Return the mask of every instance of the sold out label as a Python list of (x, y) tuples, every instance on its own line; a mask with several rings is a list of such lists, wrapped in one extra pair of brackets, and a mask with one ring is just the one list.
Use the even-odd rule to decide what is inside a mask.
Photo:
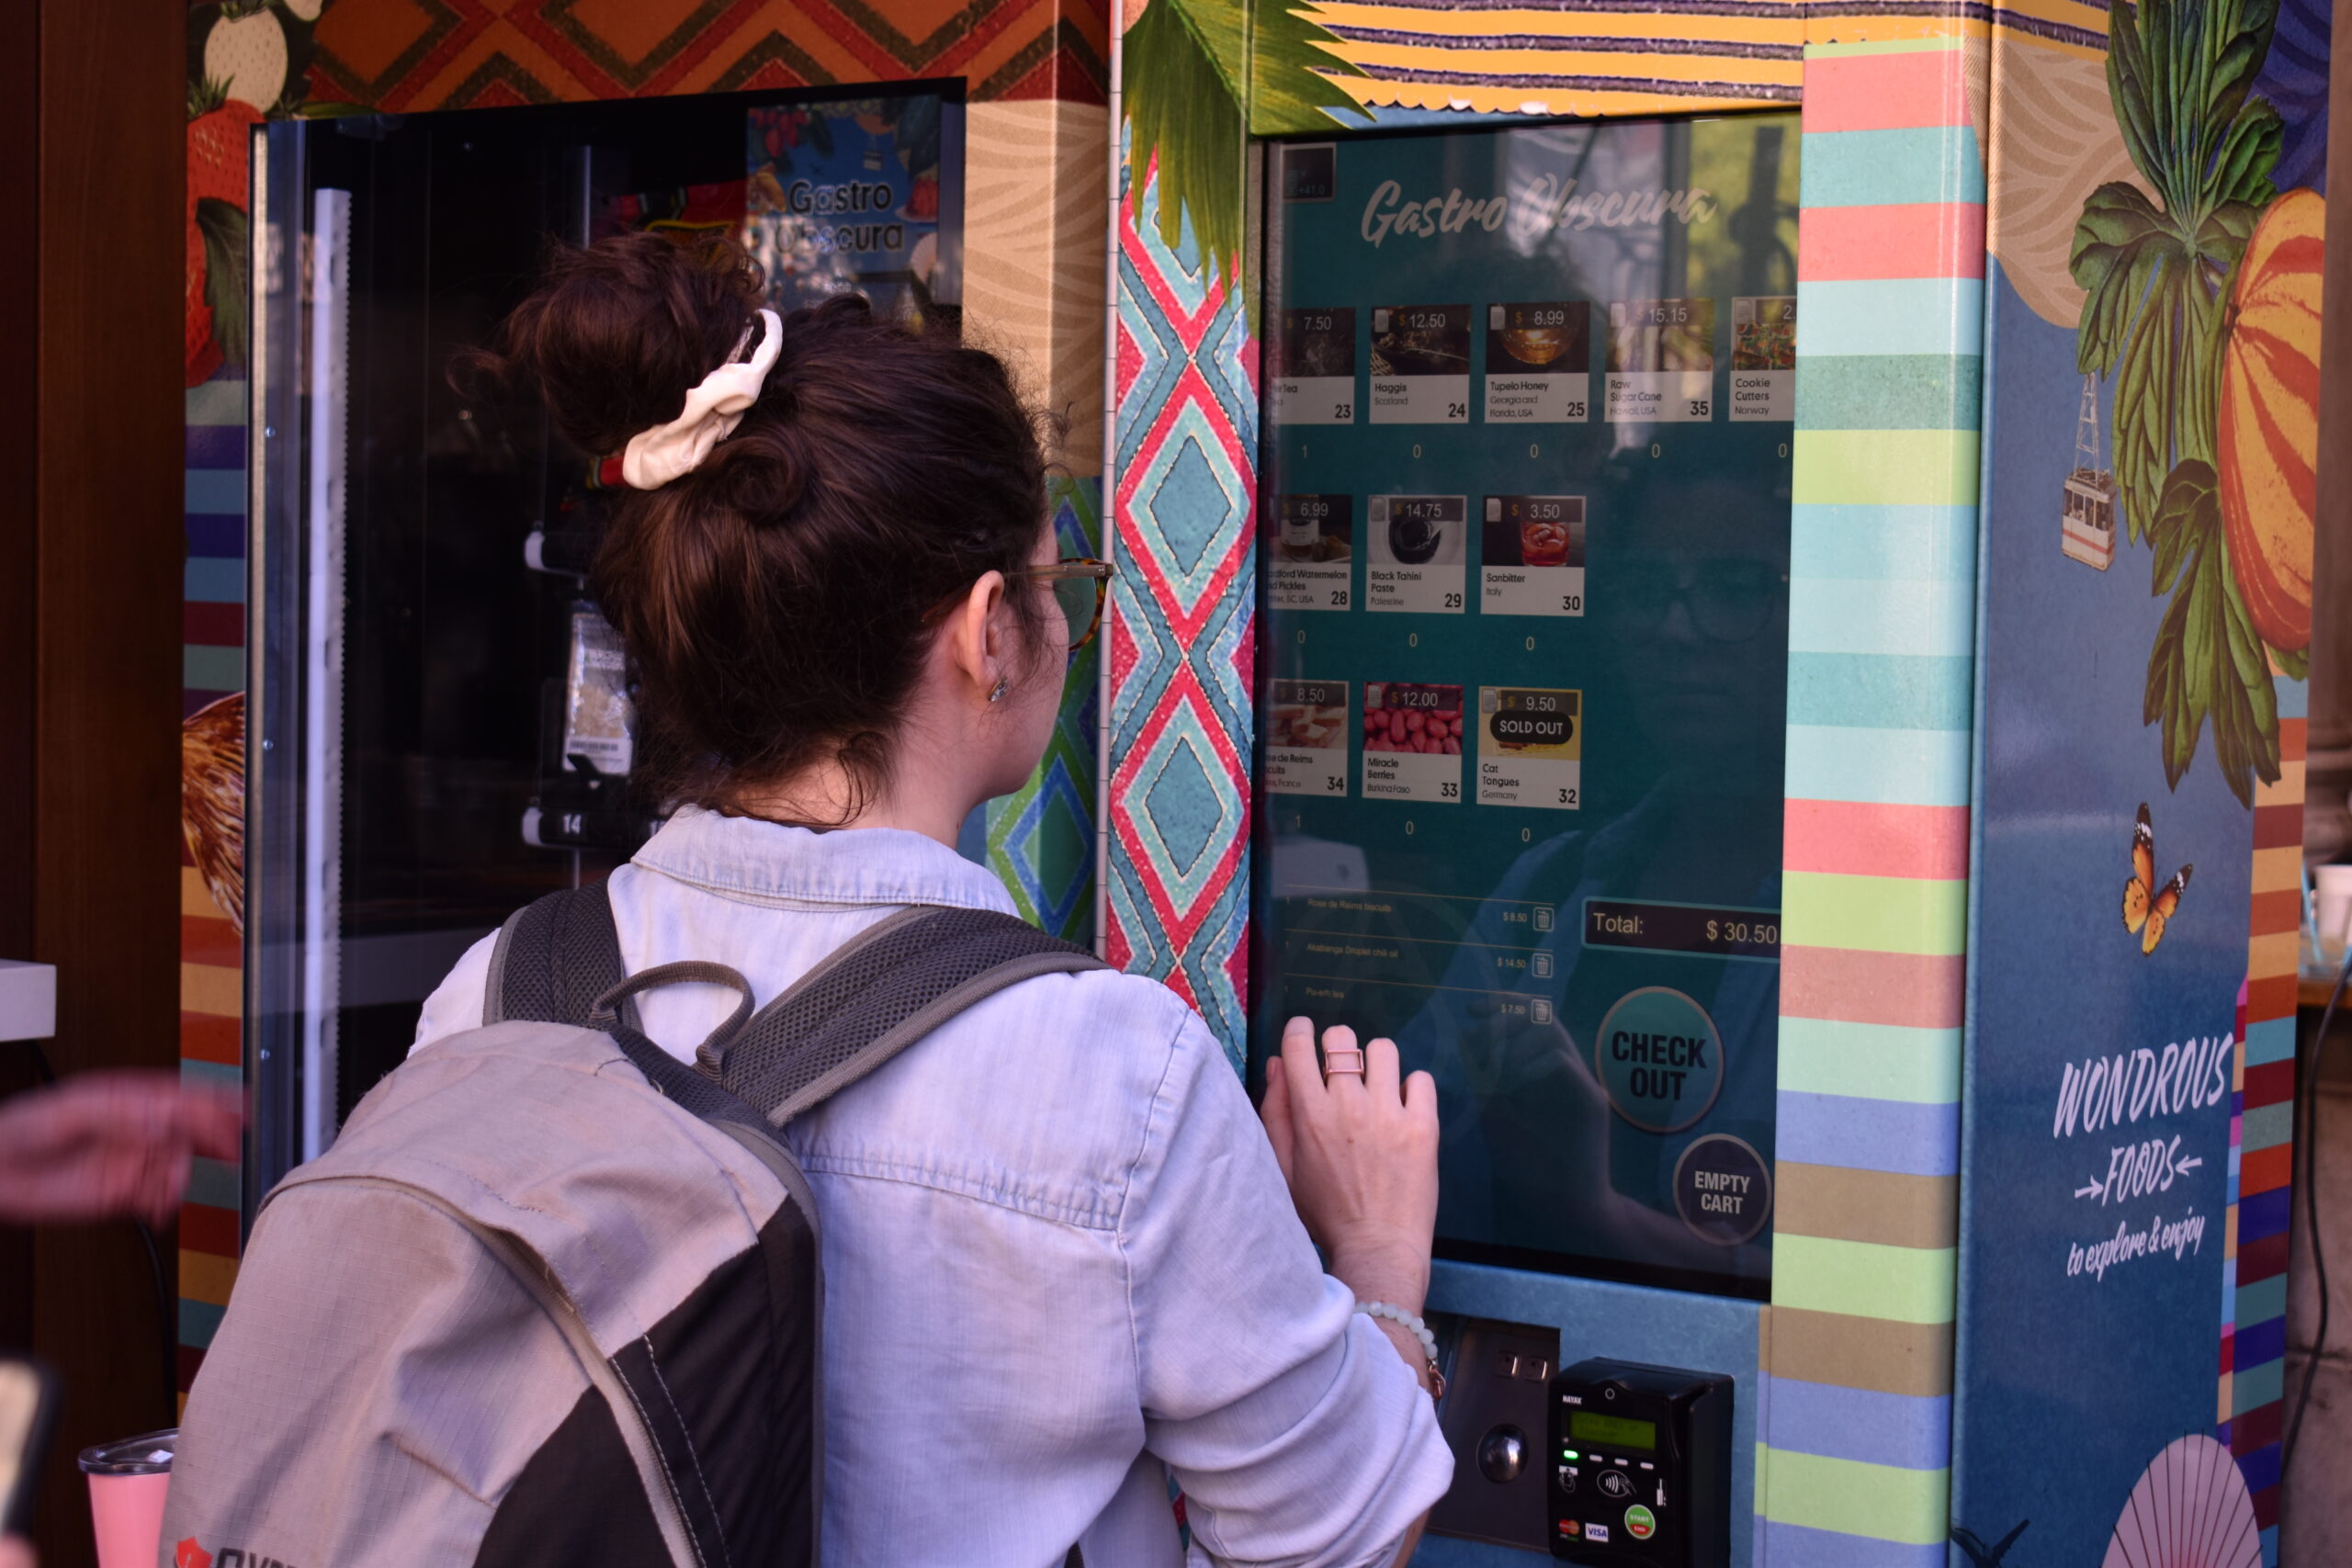
[(1618, 1001), (1604, 1017), (1595, 1045), (1597, 1074), (1614, 1110), (1634, 1126), (1654, 1133), (1670, 1133), (1696, 1122), (1712, 1107), (1724, 1078), (1721, 1040), (1709, 1014), (1695, 1000), (1677, 989), (1655, 986), (1632, 991)]

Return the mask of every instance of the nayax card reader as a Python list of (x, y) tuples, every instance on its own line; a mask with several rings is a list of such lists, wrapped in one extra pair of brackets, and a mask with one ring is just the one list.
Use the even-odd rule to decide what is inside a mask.
[(1734, 1382), (1729, 1376), (1595, 1358), (1566, 1368), (1549, 1384), (1550, 1544), (1554, 1557), (1599, 1568), (1728, 1568), (1730, 1453)]

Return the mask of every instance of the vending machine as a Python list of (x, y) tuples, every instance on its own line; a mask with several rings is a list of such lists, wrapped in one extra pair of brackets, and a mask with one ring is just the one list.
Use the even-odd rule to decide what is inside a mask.
[(465, 949), (540, 893), (601, 876), (650, 834), (662, 806), (631, 788), (632, 716), (619, 643), (591, 598), (586, 577), (610, 494), (599, 455), (568, 449), (530, 389), (497, 387), (470, 360), (530, 288), (551, 246), (633, 230), (732, 236), (761, 264), (770, 300), (784, 310), (848, 290), (910, 320), (953, 320), (960, 310), (964, 103), (953, 83), (851, 93), (735, 94), (609, 104), (270, 122), (254, 142), (249, 702), (247, 1025), (254, 1147), (243, 1170), (245, 1216), (287, 1168), (323, 1150), (348, 1111), (410, 1048), (420, 1003)]
[[(1758, 1304), (1770, 1292), (1790, 567), (1798, 141), (1793, 115), (1761, 115), (1454, 130), (1265, 146), (1265, 374), (1261, 458), (1260, 786), (1252, 908), (1253, 1069), (1295, 1014), (1397, 1040), (1406, 1066), (1435, 1076), (1442, 1123), (1437, 1252), (1446, 1269), (1451, 1390), (1443, 1417), (1460, 1475), (1431, 1525), (1459, 1537), (1609, 1562), (1725, 1563), (1755, 1439)], [(1563, 1356), (1591, 1345), (1713, 1392), (1703, 1454), (1670, 1452), (1662, 1420), (1559, 1405)], [(1559, 1332), (1568, 1313), (1614, 1323), (1599, 1340)], [(1645, 1393), (1594, 1378), (1629, 1410)]]
[[(732, 232), (758, 251), (781, 303), (851, 287), (887, 309), (978, 325), (1078, 427), (1057, 528), (1118, 571), (1040, 778), (967, 835), (1043, 923), (1182, 995), (1255, 1089), (1288, 1017), (1390, 1037), (1439, 1089), (1442, 1188), (1430, 1297), (1456, 1476), (1415, 1560), (1420, 1568), (2273, 1568), (2295, 1399), (2284, 1371), (2305, 687), (2312, 641), (2329, 29), (2323, 5), (1500, 6), (1492, 0), (1266, 4), (705, 8), (635, 65), (601, 43), (538, 96), (683, 95), (480, 108), (578, 20), (500, 21), (495, 60), (419, 41), (370, 86), (348, 64), (411, 24), (397, 0), (334, 0), (314, 69), (371, 110), (258, 127), (250, 227), (190, 185), (210, 277), (190, 306), (191, 509), (243, 481), (246, 504), (188, 578), (216, 608), (243, 549), (247, 716), (217, 675), (188, 732), (226, 757), (244, 724), (246, 866), (192, 825), (194, 866), (244, 931), (241, 985), (193, 960), (186, 1058), (254, 1095), (243, 1213), (406, 1051), (419, 1003), (458, 954), (521, 903), (626, 858), (661, 809), (634, 793), (625, 671), (583, 579), (608, 492), (530, 403), (468, 384), (465, 358), (526, 289), (547, 243), (637, 228)], [(189, 1209), (188, 1369), (233, 1279), (239, 1182), (214, 1172)], [(247, 235), (250, 299), (217, 287), (228, 235)], [(729, 88), (934, 73), (891, 87)], [(1069, 873), (1033, 899), (1035, 844)], [(245, 384), (218, 365), (251, 325)]]

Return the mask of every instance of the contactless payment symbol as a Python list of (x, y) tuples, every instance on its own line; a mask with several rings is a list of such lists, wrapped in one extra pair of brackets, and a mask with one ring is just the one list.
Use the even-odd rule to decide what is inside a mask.
[(1620, 999), (1603, 1019), (1595, 1047), (1597, 1074), (1614, 1110), (1634, 1127), (1665, 1134), (1687, 1127), (1707, 1114), (1721, 1089), (1724, 1074), (1722, 1042), (1710, 1016), (1691, 997), (1669, 987), (1654, 987), (1634, 990)]
[(1739, 1245), (1758, 1235), (1770, 1216), (1772, 1199), (1770, 1172), (1760, 1154), (1745, 1141), (1727, 1134), (1711, 1134), (1694, 1141), (1679, 1156), (1671, 1182), (1676, 1206), (1686, 1224), (1702, 1240), (1724, 1247)]
[(1643, 1505), (1636, 1504), (1627, 1507), (1623, 1522), (1628, 1534), (1636, 1540), (1646, 1540), (1656, 1532), (1656, 1521), (1651, 1510)]

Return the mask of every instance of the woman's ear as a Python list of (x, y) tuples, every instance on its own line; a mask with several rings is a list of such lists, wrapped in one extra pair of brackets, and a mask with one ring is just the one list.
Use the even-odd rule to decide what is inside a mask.
[(982, 700), (1012, 673), (1012, 628), (1005, 614), (1007, 581), (1001, 571), (990, 570), (978, 577), (945, 630), (952, 661)]

